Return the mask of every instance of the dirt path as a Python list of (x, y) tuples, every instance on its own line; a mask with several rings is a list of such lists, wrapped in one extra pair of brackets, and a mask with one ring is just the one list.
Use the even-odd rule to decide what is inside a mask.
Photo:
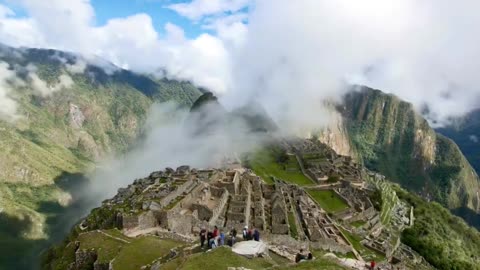
[(132, 243), (124, 239), (117, 237), (116, 237), (105, 232), (100, 230), (98, 230), (96, 231), (110, 238), (126, 243), (129, 244)]

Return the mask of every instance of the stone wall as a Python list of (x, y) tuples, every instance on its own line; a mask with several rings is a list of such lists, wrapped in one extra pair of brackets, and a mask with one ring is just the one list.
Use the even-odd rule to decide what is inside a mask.
[(272, 224), (272, 225), (271, 229), (273, 234), (288, 234), (289, 232), (289, 225), (287, 224)]
[(98, 257), (97, 253), (94, 249), (84, 250), (80, 250), (80, 249), (75, 252), (75, 262), (70, 265), (69, 265), (68, 269), (71, 270), (75, 270), (92, 269), (94, 264)]
[(341, 244), (332, 239), (327, 238), (323, 238), (311, 243), (310, 242), (311, 247), (315, 249), (320, 249), (328, 251), (342, 254), (346, 254), (350, 252), (352, 252), (352, 248), (349, 246)]
[(191, 214), (187, 214), (183, 215), (179, 213), (173, 213), (169, 216), (168, 223), (168, 228), (173, 232), (184, 235), (188, 235), (192, 233), (192, 229), (194, 222), (194, 218)]
[(229, 193), (228, 190), (224, 189), (223, 193), (221, 196), (217, 205), (213, 210), (212, 208), (212, 217), (209, 222), (210, 225), (214, 225), (216, 222), (219, 216), (223, 211), (227, 203), (229, 197)]
[(138, 226), (138, 216), (134, 215), (124, 216), (126, 215), (122, 216), (122, 228), (126, 229), (130, 229), (134, 228)]
[(193, 189), (194, 181), (190, 179), (183, 184), (179, 186), (178, 186), (176, 190), (172, 192), (161, 200), (160, 204), (162, 207), (166, 207), (167, 206), (175, 199), (179, 196), (181, 195), (189, 189)]
[(146, 229), (154, 227), (156, 227), (159, 223), (156, 216), (153, 211), (148, 211), (138, 216), (138, 228), (141, 229)]
[(193, 211), (197, 211), (197, 218), (201, 220), (206, 220), (206, 221), (210, 220), (213, 216), (213, 211), (206, 206), (207, 205), (197, 204), (192, 204), (192, 209)]

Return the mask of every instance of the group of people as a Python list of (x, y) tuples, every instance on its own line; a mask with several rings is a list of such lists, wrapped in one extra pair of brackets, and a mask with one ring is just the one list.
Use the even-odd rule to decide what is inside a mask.
[(248, 229), (248, 226), (245, 226), (243, 230), (243, 239), (246, 241), (254, 240), (255, 241), (260, 241), (260, 234), (259, 230), (255, 228), (254, 230), (250, 229)]
[(303, 261), (309, 260), (313, 260), (313, 256), (312, 253), (309, 252), (306, 256), (304, 253), (304, 250), (302, 249), (301, 248), (299, 254), (298, 252), (295, 258), (295, 262), (298, 263), (299, 263)]
[[(236, 243), (237, 237), (237, 232), (235, 228), (232, 228), (227, 239), (224, 232), (215, 225), (213, 231), (207, 230), (204, 226), (201, 230), (199, 235), (200, 237), (200, 244), (202, 249), (206, 247), (209, 249), (213, 249), (219, 246), (227, 245), (232, 246)], [(243, 230), (243, 239), (247, 241), (250, 240), (260, 241), (260, 233), (258, 229), (250, 230), (249, 231), (248, 226), (245, 226)]]

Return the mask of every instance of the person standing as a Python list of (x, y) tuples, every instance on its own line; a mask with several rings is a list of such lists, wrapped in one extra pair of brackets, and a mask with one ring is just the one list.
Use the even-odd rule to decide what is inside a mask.
[(207, 231), (206, 231), (205, 227), (202, 227), (201, 231), (200, 232), (200, 240), (201, 248), (205, 247), (204, 246), (207, 235)]
[(219, 236), (219, 231), (217, 226), (214, 226), (213, 234), (213, 238), (215, 238)]
[(248, 236), (248, 226), (245, 226), (243, 229), (243, 240), (246, 241)]
[(213, 233), (210, 231), (208, 231), (207, 234), (207, 241), (208, 249), (212, 248), (211, 247), (211, 241), (213, 238)]
[(225, 235), (223, 231), (224, 230), (220, 230), (219, 241), (219, 246), (223, 246), (225, 243)]
[(236, 241), (236, 237), (237, 233), (236, 228), (235, 230), (234, 226), (230, 232), (230, 246), (233, 246), (234, 245)]
[(260, 242), (260, 234), (258, 229), (256, 228), (255, 227), (253, 234), (253, 239), (258, 242), (259, 240)]

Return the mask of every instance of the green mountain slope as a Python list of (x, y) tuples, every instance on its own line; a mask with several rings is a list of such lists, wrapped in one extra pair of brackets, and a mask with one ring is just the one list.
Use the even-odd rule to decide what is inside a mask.
[(478, 173), (480, 170), (480, 124), (480, 110), (475, 110), (464, 117), (456, 119), (453, 119), (453, 124), (437, 129), (437, 133), (438, 132), (450, 138), (456, 142), (469, 161)]
[[(0, 45), (0, 63), (8, 64), (8, 69), (16, 74), (16, 82), (8, 81), (9, 97), (18, 104), (17, 114), (19, 118), (15, 121), (0, 120), (0, 217), (3, 222), (0, 232), (0, 246), (7, 246), (11, 244), (20, 248), (7, 249), (0, 253), (0, 266), (5, 261), (15, 261), (29, 253), (21, 247), (22, 239), (40, 242), (50, 237), (46, 222), (51, 221), (53, 213), (61, 214), (61, 208), (69, 204), (72, 198), (59, 183), (63, 176), (86, 172), (94, 167), (96, 162), (109, 155), (127, 151), (141, 133), (150, 106), (155, 102), (172, 101), (189, 106), (201, 95), (200, 91), (190, 83), (164, 79), (160, 80), (121, 69), (98, 59), (92, 62), (72, 54), (53, 50), (31, 49), (16, 49)], [(35, 79), (32, 74), (36, 76), (50, 94), (42, 94), (35, 86)], [(72, 66), (87, 63), (81, 70), (74, 70)], [(66, 76), (71, 81), (63, 87), (59, 87)], [(19, 223), (23, 226), (14, 225)]]
[(478, 213), (480, 209), (480, 202), (478, 195), (480, 184), (478, 176), (455, 143), (449, 139), (435, 132), (424, 118), (416, 114), (411, 104), (403, 101), (392, 95), (388, 95), (380, 91), (364, 87), (359, 91), (355, 91), (347, 95), (345, 99), (345, 105), (342, 111), (344, 117), (350, 145), (367, 167), (380, 172), (401, 185), (420, 194), (424, 197), (437, 201), (452, 210), (466, 208)]

